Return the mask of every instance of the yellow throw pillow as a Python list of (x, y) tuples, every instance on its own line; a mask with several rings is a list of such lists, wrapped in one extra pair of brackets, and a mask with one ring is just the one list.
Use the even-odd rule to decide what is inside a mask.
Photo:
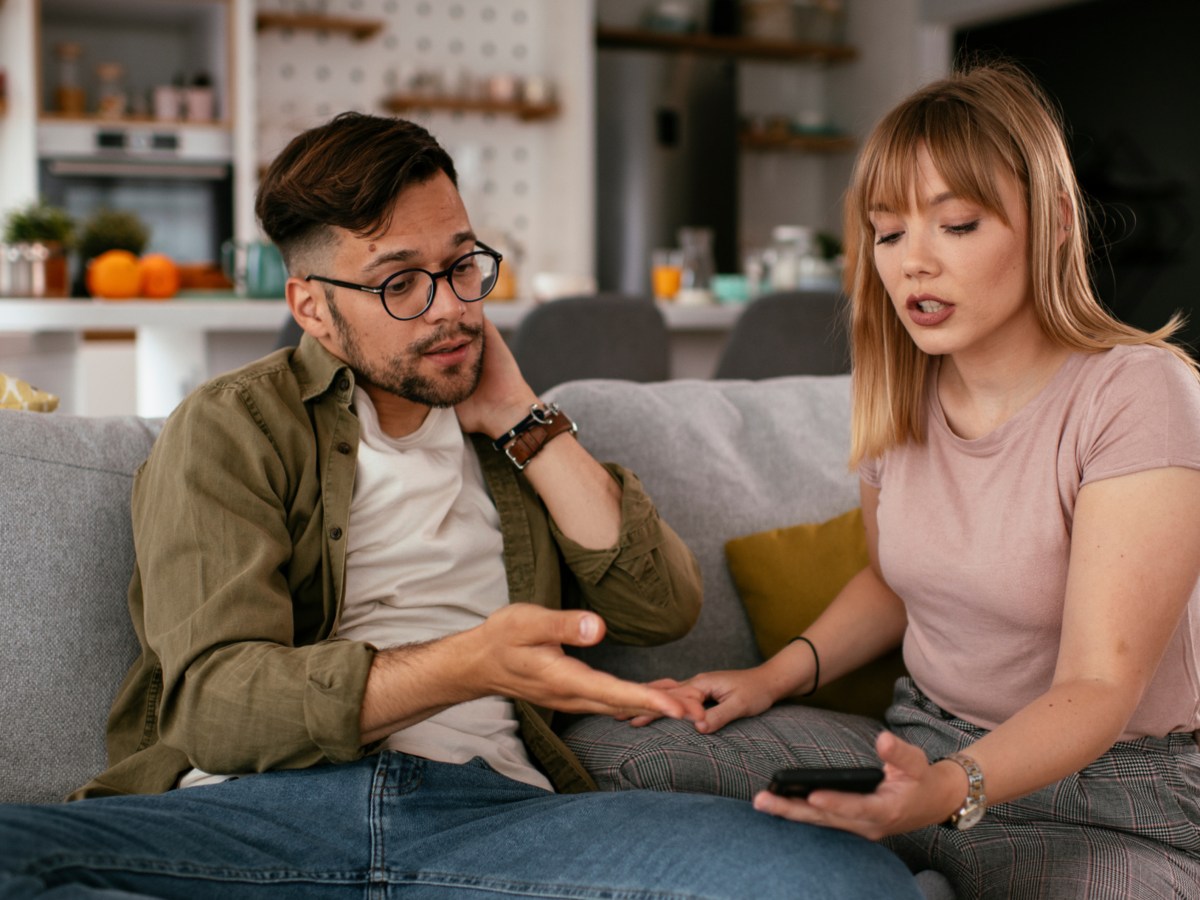
[(0, 372), (0, 408), (4, 408), (47, 412), (55, 410), (60, 402), (58, 397), (14, 377)]
[[(820, 524), (802, 524), (731, 539), (725, 546), (727, 561), (764, 659), (771, 657), (812, 623), (851, 578), (869, 563), (861, 510), (857, 508)], [(802, 702), (815, 706), (880, 718), (890, 703), (895, 680), (905, 673), (900, 650), (895, 651), (823, 687)]]

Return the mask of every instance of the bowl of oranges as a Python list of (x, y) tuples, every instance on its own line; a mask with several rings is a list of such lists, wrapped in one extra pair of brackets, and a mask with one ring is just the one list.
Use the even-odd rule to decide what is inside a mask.
[(160, 253), (152, 253), (139, 256), (125, 249), (110, 249), (89, 260), (86, 272), (86, 283), (89, 293), (95, 298), (109, 300), (124, 300), (136, 298), (163, 300), (176, 296), (181, 286), (181, 275), (179, 267), (171, 257)]

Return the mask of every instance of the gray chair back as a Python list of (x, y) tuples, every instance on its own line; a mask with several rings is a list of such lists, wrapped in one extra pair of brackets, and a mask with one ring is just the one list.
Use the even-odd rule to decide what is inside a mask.
[(720, 379), (756, 379), (792, 375), (831, 375), (848, 373), (850, 369), (849, 341), (843, 296), (837, 291), (794, 291), (763, 295), (750, 303), (736, 322), (718, 361), (714, 377)]
[(539, 393), (555, 385), (574, 380), (604, 378), (643, 382), (663, 381), (669, 379), (670, 363), (669, 336), (663, 315), (650, 299), (617, 294), (600, 294), (563, 298), (536, 305), (519, 323), (510, 340), (510, 347), (526, 379), (535, 392)]

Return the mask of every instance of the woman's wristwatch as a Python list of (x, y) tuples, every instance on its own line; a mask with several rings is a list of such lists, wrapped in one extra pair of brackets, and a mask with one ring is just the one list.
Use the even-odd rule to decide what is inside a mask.
[(987, 807), (982, 770), (972, 758), (959, 752), (941, 758), (954, 761), (963, 768), (968, 778), (968, 793), (961, 807), (951, 815), (944, 825), (961, 830), (971, 829), (982, 819)]

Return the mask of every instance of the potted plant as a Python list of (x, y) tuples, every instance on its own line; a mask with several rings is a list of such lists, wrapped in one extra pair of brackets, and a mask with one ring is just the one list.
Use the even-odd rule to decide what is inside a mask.
[(102, 208), (93, 213), (84, 223), (81, 229), (78, 245), (81, 259), (85, 266), (93, 258), (108, 250), (117, 249), (129, 251), (135, 255), (140, 255), (149, 241), (150, 233), (144, 222), (133, 212)]
[(150, 230), (136, 214), (129, 211), (101, 208), (92, 214), (82, 225), (78, 242), (78, 248), (82, 269), (83, 283), (78, 293), (92, 295), (96, 293), (91, 287), (88, 270), (92, 260), (111, 250), (127, 251), (136, 257), (141, 255), (149, 241)]
[(64, 297), (68, 295), (67, 252), (72, 245), (75, 229), (74, 219), (64, 210), (40, 200), (11, 210), (5, 215), (0, 254), (0, 294), (9, 296)]

